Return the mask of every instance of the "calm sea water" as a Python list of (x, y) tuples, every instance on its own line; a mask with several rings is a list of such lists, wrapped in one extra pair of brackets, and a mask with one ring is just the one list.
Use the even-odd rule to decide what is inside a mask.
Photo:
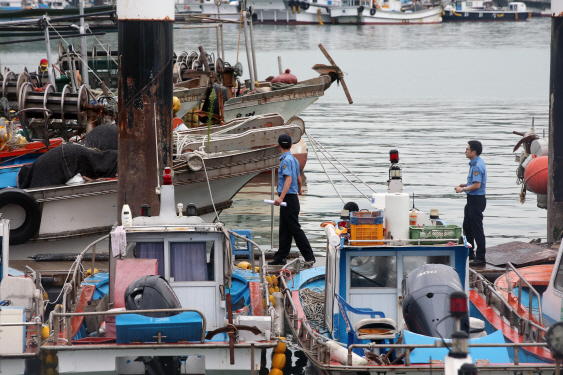
[[(512, 148), (520, 138), (511, 132), (528, 130), (534, 116), (538, 132), (548, 131), (548, 100), (550, 19), (533, 19), (527, 22), (466, 23), (417, 26), (286, 26), (256, 25), (255, 31), (259, 77), (277, 75), (277, 56), (281, 56), (284, 69), (288, 68), (300, 79), (312, 78), (317, 74), (309, 69), (316, 63), (328, 63), (316, 45), (322, 43), (346, 75), (346, 81), (355, 103), (348, 105), (341, 88), (334, 85), (328, 92), (301, 115), (310, 134), (375, 190), (384, 193), (388, 174), (388, 153), (391, 148), (399, 150), (406, 192), (415, 194), (415, 206), (427, 212), (434, 207), (439, 209), (441, 217), (451, 224), (462, 225), (465, 195), (455, 194), (453, 186), (465, 182), (468, 166), (464, 151), (467, 140), (478, 139), (484, 144), (483, 158), (487, 165), (487, 205), (484, 222), (488, 245), (546, 237), (546, 211), (536, 207), (535, 195), (528, 193), (527, 203), (519, 204), (520, 185), (516, 185), (516, 164)], [(319, 226), (322, 221), (337, 219), (343, 205), (310, 147), (309, 160), (305, 169), (306, 193), (301, 199), (301, 223), (319, 256), (325, 246), (324, 233)], [(271, 175), (261, 175), (241, 190), (234, 199), (233, 207), (222, 214), (221, 219), (230, 226), (252, 229), (256, 240), (267, 247), (270, 243), (270, 208), (261, 202), (270, 195)], [(0, 47), (0, 63), (18, 73), (26, 66), (33, 70), (45, 53), (41, 42)], [(216, 49), (215, 33), (208, 30), (175, 30), (175, 52), (196, 50), (200, 44), (210, 51)], [(335, 186), (347, 201), (356, 201), (361, 208), (369, 208), (369, 202), (352, 187), (323, 159)], [(238, 58), (246, 66), (244, 47), (237, 53), (238, 27), (225, 24), (225, 59), (234, 64)], [(293, 366), (284, 373), (302, 374), (305, 360), (297, 353), (290, 361)], [(117, 49), (116, 34), (99, 37), (101, 42)], [(360, 184), (360, 189), (370, 197), (372, 191)]]

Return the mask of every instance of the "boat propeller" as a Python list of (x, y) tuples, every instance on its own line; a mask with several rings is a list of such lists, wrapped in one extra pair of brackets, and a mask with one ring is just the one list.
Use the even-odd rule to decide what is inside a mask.
[(318, 44), (319, 47), (325, 56), (329, 61), (331, 65), (318, 64), (314, 65), (312, 69), (316, 71), (320, 74), (325, 74), (331, 77), (332, 81), (336, 80), (337, 82), (342, 84), (342, 87), (349, 103), (350, 104), (354, 104), (346, 84), (344, 80), (344, 74), (336, 64), (322, 44)]

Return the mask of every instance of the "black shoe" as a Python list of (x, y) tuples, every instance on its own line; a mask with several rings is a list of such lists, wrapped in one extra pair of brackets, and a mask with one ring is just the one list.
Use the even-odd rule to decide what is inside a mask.
[(474, 253), (470, 251), (469, 254), (469, 260), (471, 261), (475, 259), (475, 255)]
[(471, 267), (484, 267), (486, 265), (486, 261), (482, 259), (475, 259), (471, 261), (470, 260), (469, 265)]
[(284, 265), (286, 264), (286, 260), (277, 260), (273, 259), (275, 260), (268, 262), (268, 265)]

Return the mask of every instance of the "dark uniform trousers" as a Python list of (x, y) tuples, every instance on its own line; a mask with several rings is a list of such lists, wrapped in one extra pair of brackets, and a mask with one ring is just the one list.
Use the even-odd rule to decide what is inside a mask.
[(486, 207), (486, 199), (485, 195), (467, 195), (467, 203), (465, 207), (464, 214), (463, 229), (468, 243), (472, 245), (473, 248), (471, 252), (475, 251), (475, 245), (477, 246), (476, 259), (485, 260), (486, 248), (485, 236), (483, 228), (483, 213)]
[(315, 259), (309, 242), (299, 223), (298, 218), (300, 207), (299, 200), (297, 194), (286, 194), (283, 201), (287, 203), (287, 207), (280, 206), (279, 240), (279, 248), (275, 255), (274, 260), (277, 261), (285, 260), (290, 252), (292, 240), (293, 238), (297, 246), (306, 261), (311, 261)]

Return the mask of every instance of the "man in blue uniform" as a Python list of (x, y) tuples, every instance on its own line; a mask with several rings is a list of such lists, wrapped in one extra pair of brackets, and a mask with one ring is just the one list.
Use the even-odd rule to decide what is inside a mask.
[[(467, 241), (472, 247), (469, 254), (470, 261), (469, 266), (485, 266), (486, 245), (483, 227), (483, 213), (486, 207), (486, 182), (487, 176), (485, 164), (481, 158), (482, 146), (481, 142), (472, 140), (468, 142), (465, 153), (467, 158), (471, 160), (469, 163), (470, 167), (466, 185), (465, 183), (455, 187), (456, 193), (467, 193), (467, 203), (465, 207), (464, 214), (463, 230), (465, 234)], [(476, 252), (473, 251), (477, 248)]]
[(290, 251), (292, 239), (295, 239), (295, 242), (306, 262), (312, 265), (315, 260), (310, 244), (298, 221), (298, 217), (300, 210), (299, 200), (297, 194), (302, 195), (302, 182), (299, 169), (299, 163), (295, 157), (291, 154), (290, 150), (292, 143), (291, 136), (284, 134), (278, 137), (278, 146), (281, 153), (280, 160), (280, 165), (278, 171), (278, 183), (277, 190), (279, 197), (273, 202), (278, 207), (282, 202), (286, 202), (287, 206), (280, 206), (280, 213), (279, 236), (279, 248), (274, 256), (274, 260), (268, 263), (271, 265), (282, 265), (286, 264), (286, 258)]

